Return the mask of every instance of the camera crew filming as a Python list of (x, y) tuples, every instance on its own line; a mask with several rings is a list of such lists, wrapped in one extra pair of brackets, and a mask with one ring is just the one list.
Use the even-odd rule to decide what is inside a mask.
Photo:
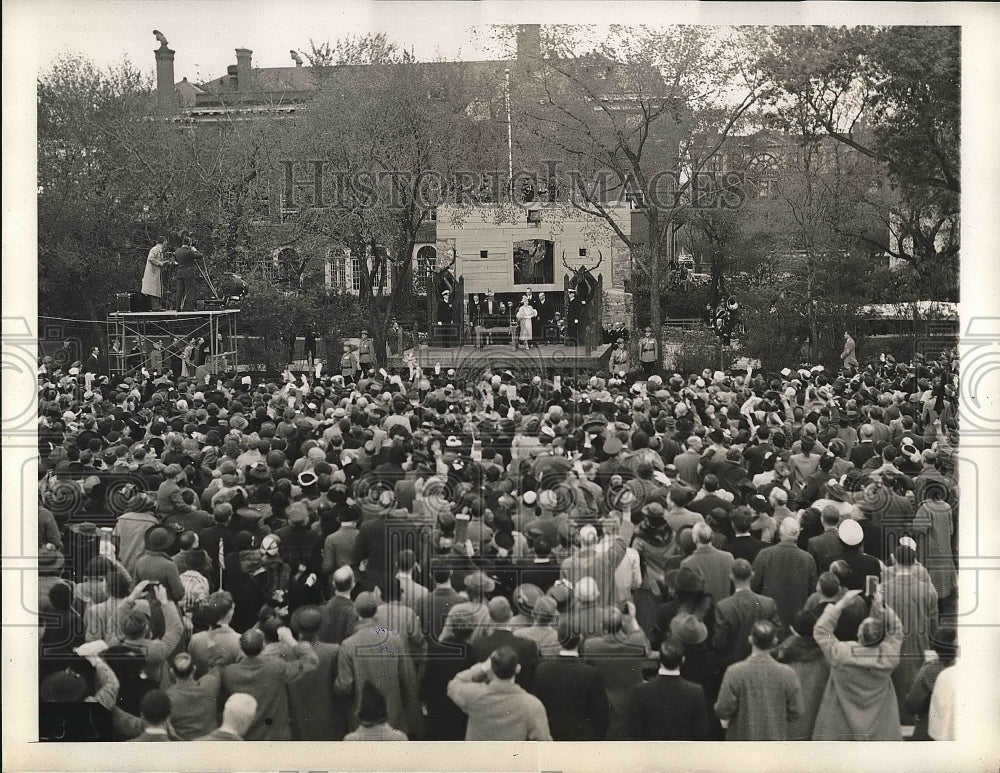
[(181, 311), (192, 310), (194, 303), (193, 291), (196, 282), (203, 273), (203, 269), (196, 261), (204, 261), (204, 256), (194, 247), (190, 236), (184, 235), (182, 241), (182, 246), (175, 251), (173, 256), (177, 267), (175, 276), (177, 284), (176, 293), (176, 310)]

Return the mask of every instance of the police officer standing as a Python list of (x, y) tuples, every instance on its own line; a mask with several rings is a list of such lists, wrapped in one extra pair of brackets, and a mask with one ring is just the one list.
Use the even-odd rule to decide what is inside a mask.
[(374, 368), (375, 360), (375, 353), (373, 340), (369, 338), (369, 332), (364, 329), (359, 343), (358, 352), (358, 360), (360, 376), (364, 376), (369, 371)]
[(359, 368), (359, 361), (350, 343), (345, 343), (343, 347), (343, 353), (340, 362), (340, 373), (346, 382), (352, 382)]
[(644, 374), (647, 379), (653, 375), (656, 369), (657, 357), (657, 344), (652, 332), (652, 328), (647, 326), (644, 331), (644, 335), (639, 342), (640, 362)]

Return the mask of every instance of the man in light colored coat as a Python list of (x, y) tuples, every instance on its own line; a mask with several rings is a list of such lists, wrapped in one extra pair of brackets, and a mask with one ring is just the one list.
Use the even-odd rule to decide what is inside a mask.
[(802, 711), (801, 687), (797, 676), (792, 667), (777, 662), (770, 654), (777, 642), (774, 625), (767, 621), (758, 621), (753, 625), (750, 636), (751, 654), (747, 659), (732, 665), (726, 670), (715, 707), (715, 712), (726, 732), (726, 740), (739, 741), (788, 740), (791, 727)]
[(813, 740), (849, 740), (898, 741), (902, 739), (897, 699), (891, 676), (898, 665), (903, 638), (903, 627), (896, 613), (882, 602), (881, 591), (877, 591), (872, 601), (872, 614), (859, 625), (857, 641), (840, 642), (835, 638), (834, 630), (842, 612), (862, 591), (849, 590), (837, 603), (825, 608), (814, 629), (814, 637), (830, 665), (830, 677), (822, 698), (813, 733)]

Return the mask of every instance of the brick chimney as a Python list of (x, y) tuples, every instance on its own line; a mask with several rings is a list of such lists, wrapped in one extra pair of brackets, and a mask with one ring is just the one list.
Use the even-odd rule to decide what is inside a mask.
[(244, 48), (236, 48), (237, 66), (237, 89), (241, 92), (247, 92), (251, 90), (252, 84), (252, 51)]
[(529, 65), (534, 61), (539, 59), (541, 55), (541, 44), (540, 25), (535, 24), (517, 26), (516, 39), (517, 60)]
[(157, 103), (159, 111), (163, 114), (171, 114), (176, 111), (177, 103), (174, 87), (174, 60), (175, 52), (162, 44), (155, 52), (157, 81)]

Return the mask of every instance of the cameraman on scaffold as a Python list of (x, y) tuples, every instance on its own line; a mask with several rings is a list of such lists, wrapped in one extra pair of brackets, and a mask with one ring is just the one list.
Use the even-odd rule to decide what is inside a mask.
[(176, 295), (176, 307), (177, 311), (191, 310), (193, 306), (193, 295), (192, 291), (200, 275), (200, 268), (196, 261), (204, 261), (204, 257), (194, 246), (190, 236), (184, 235), (182, 241), (182, 246), (174, 252), (174, 260), (177, 266), (176, 275), (177, 284)]

